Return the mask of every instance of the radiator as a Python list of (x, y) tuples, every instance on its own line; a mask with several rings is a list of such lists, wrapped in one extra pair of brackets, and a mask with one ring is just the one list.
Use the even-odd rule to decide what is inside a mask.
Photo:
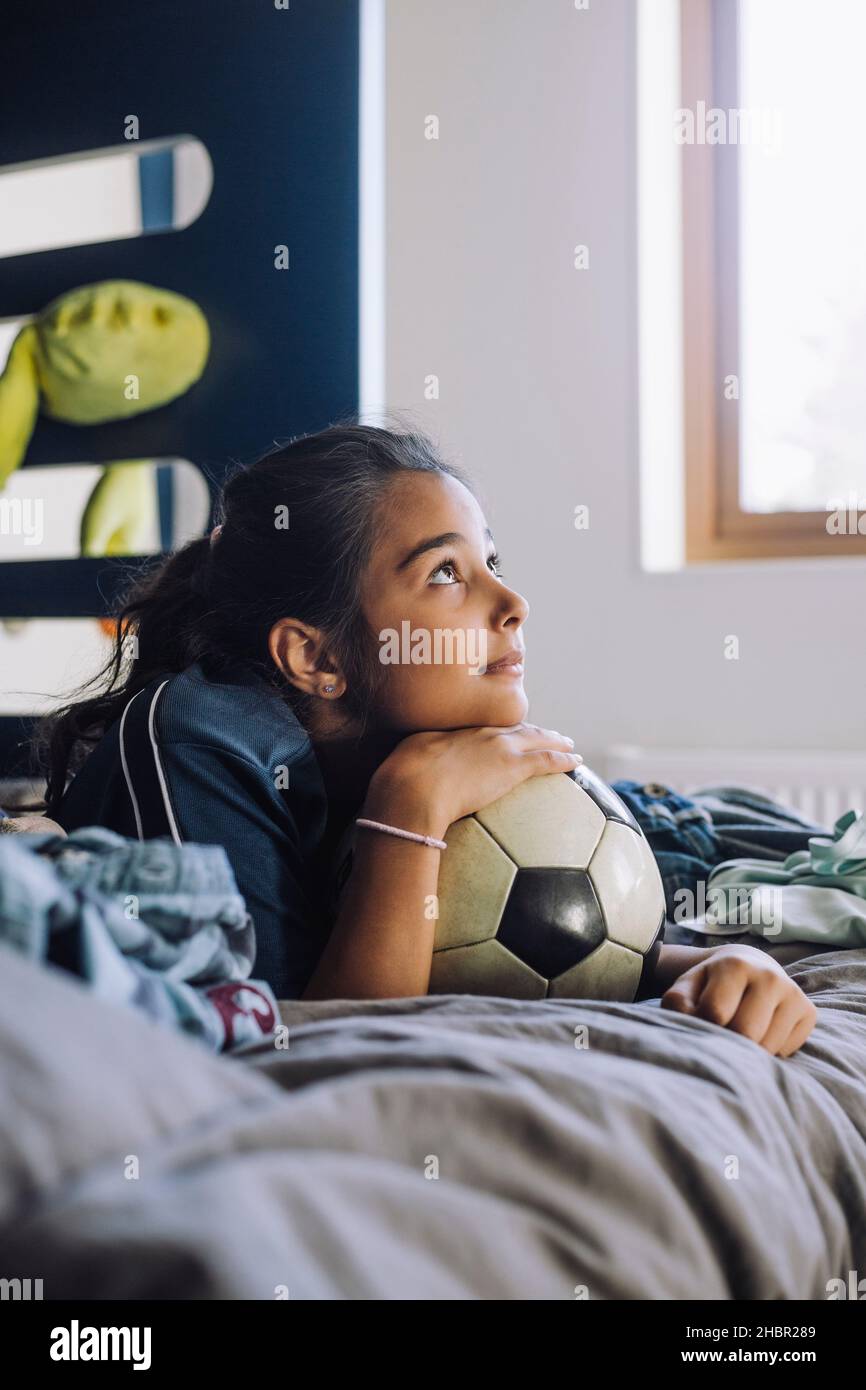
[(660, 783), (687, 794), (710, 785), (746, 786), (800, 812), (813, 822), (829, 828), (848, 809), (866, 810), (866, 751), (773, 751), (652, 748), (633, 745), (614, 745), (603, 754), (598, 771), (609, 781), (628, 779), (644, 783)]

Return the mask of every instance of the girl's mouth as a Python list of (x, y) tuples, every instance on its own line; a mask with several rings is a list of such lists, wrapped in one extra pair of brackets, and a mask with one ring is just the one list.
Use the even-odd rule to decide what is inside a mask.
[(524, 652), (519, 649), (515, 649), (497, 662), (487, 667), (484, 674), (495, 675), (501, 675), (517, 677), (522, 676), (524, 672)]

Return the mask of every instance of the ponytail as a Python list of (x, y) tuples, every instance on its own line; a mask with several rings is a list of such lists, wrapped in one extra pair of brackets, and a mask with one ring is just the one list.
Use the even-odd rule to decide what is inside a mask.
[(35, 762), (43, 770), (46, 781), (44, 801), (25, 809), (43, 809), (49, 817), (57, 811), (69, 775), (74, 775), (99, 739), (120, 715), (127, 702), (163, 670), (180, 671), (202, 657), (201, 629), (208, 598), (202, 582), (210, 557), (210, 538), (201, 536), (135, 578), (114, 615), (115, 629), (113, 648), (107, 660), (92, 677), (73, 691), (71, 703), (41, 719), (33, 731), (31, 747)]

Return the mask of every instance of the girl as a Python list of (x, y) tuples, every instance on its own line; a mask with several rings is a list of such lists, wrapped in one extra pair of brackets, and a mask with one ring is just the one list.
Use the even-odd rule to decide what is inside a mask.
[[(256, 972), (283, 998), (402, 997), (428, 991), (435, 923), (424, 915), (425, 900), (436, 892), (441, 840), (452, 822), (489, 804), (527, 778), (571, 770), (581, 761), (570, 737), (528, 723), (522, 664), (527, 603), (505, 580), (486, 520), (466, 476), (440, 459), (424, 435), (350, 423), (295, 440), (228, 477), (217, 506), (220, 524), (137, 580), (119, 611), (117, 646), (101, 672), (75, 694), (104, 686), (45, 720), (37, 736), (47, 780), (46, 811), (67, 830), (97, 823), (138, 839), (157, 835), (224, 846), (256, 926)], [(663, 993), (662, 1004), (729, 1026), (785, 1057), (800, 1047), (815, 1023), (816, 1008), (771, 957), (752, 947), (725, 945), (708, 949), (662, 946), (643, 996)], [(481, 634), (487, 665), (381, 661), (383, 637), (407, 624), (413, 633), (457, 629)], [(427, 838), (411, 840), (374, 827), (359, 830), (353, 870), (333, 923), (326, 910), (327, 869), (334, 846), (351, 818), (359, 816)]]

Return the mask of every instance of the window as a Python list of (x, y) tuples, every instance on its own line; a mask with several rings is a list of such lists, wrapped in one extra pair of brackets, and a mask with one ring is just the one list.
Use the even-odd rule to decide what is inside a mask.
[(866, 6), (859, 0), (680, 0), (680, 102), (673, 114), (673, 137), (681, 158), (682, 386), (686, 561), (866, 553), (866, 183), (863, 178), (860, 100), (862, 56), (866, 42)]

